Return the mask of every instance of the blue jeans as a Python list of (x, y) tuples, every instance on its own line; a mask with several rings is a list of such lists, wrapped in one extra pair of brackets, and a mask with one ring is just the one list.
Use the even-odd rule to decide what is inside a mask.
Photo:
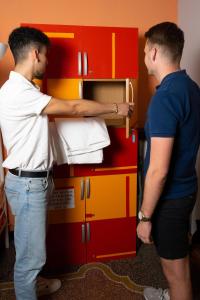
[(16, 298), (18, 300), (37, 300), (36, 289), (36, 278), (46, 261), (46, 232), (47, 208), (48, 200), (53, 190), (53, 183), (52, 178), (28, 178), (16, 176), (8, 172), (5, 181), (5, 190), (7, 199), (12, 211), (15, 216), (15, 224), (14, 237), (16, 253), (16, 259), (14, 269), (14, 282)]

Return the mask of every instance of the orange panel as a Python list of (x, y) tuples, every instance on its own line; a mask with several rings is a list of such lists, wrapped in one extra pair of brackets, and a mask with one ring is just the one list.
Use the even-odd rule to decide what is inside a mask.
[[(56, 179), (54, 180), (55, 184), (55, 189), (58, 190), (63, 191), (67, 191), (67, 188), (73, 190), (74, 194), (75, 195), (71, 197), (71, 208), (59, 209), (60, 208), (49, 210), (48, 217), (48, 223), (53, 224), (61, 223), (78, 222), (84, 222), (85, 220), (85, 199), (81, 200), (81, 182), (82, 178), (66, 178), (64, 179)], [(62, 204), (63, 206), (63, 202), (62, 200)]]
[[(127, 217), (127, 205), (130, 210), (129, 216), (135, 216), (136, 207), (136, 174), (121, 174), (119, 175), (93, 176), (86, 179), (86, 184), (88, 179), (90, 182), (90, 188), (89, 194), (86, 187), (86, 221), (95, 220), (110, 219)], [(126, 182), (128, 176), (130, 178), (130, 182), (128, 192), (127, 190), (127, 186)], [(126, 202), (129, 199), (135, 203), (134, 205)]]
[(56, 98), (67, 100), (65, 99), (80, 99), (79, 90), (79, 88), (81, 84), (81, 80), (77, 79), (66, 79), (60, 78), (62, 79), (47, 79), (47, 93), (52, 96)]

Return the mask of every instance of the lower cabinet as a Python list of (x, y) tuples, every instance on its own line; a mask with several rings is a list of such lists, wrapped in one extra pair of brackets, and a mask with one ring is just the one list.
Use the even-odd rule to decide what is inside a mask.
[(49, 225), (47, 239), (47, 255), (48, 253), (47, 267), (55, 270), (64, 268), (68, 265), (77, 264), (81, 264), (94, 261), (102, 261), (110, 259), (127, 257), (135, 255), (136, 247), (136, 204), (137, 176), (134, 170), (129, 169), (129, 173), (123, 174), (106, 175), (85, 177), (64, 178), (55, 180), (55, 185), (56, 189), (50, 205), (49, 214)]

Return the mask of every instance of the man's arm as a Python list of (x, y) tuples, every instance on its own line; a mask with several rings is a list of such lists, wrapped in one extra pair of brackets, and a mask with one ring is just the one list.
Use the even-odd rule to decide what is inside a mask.
[[(164, 187), (166, 180), (169, 168), (173, 146), (174, 138), (164, 138), (152, 137), (151, 141), (150, 162), (145, 179), (143, 200), (141, 210), (145, 216), (151, 218)], [(145, 243), (151, 243), (151, 222), (141, 222), (138, 224), (137, 231), (138, 237)]]
[(51, 98), (51, 99), (47, 106), (43, 109), (42, 113), (44, 114), (53, 115), (57, 115), (80, 116), (95, 116), (103, 114), (112, 113), (116, 113), (123, 116), (129, 116), (132, 114), (133, 110), (133, 104), (123, 103), (119, 103), (117, 104), (113, 103), (107, 104), (90, 100), (83, 99), (79, 100), (68, 100), (66, 101), (54, 98)]

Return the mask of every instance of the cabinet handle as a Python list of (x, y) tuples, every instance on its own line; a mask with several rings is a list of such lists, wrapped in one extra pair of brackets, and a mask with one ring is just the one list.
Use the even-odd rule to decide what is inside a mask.
[(87, 194), (87, 198), (90, 198), (90, 178), (87, 178), (86, 181), (86, 186)]
[(134, 94), (133, 85), (131, 81), (129, 81), (129, 83), (131, 90), (131, 101), (129, 102), (134, 103)]
[(88, 63), (87, 52), (84, 52), (83, 55), (84, 64), (84, 68), (83, 75), (87, 75), (88, 73)]
[(85, 224), (82, 224), (82, 243), (85, 243)]
[(79, 82), (79, 98), (82, 99), (83, 99), (83, 83), (81, 79)]
[(86, 223), (87, 231), (87, 242), (89, 242), (91, 238), (90, 224), (91, 223)]
[(78, 75), (81, 76), (82, 74), (82, 60), (81, 53), (79, 50), (78, 55)]
[(81, 200), (84, 200), (84, 196), (85, 192), (84, 193), (85, 189), (85, 185), (84, 180), (83, 178), (81, 181)]
[[(129, 94), (130, 96), (129, 89), (129, 83), (130, 83), (129, 79), (126, 79), (126, 103), (130, 102), (129, 101)], [(130, 121), (128, 117), (126, 117), (126, 138), (129, 138), (130, 126)]]

